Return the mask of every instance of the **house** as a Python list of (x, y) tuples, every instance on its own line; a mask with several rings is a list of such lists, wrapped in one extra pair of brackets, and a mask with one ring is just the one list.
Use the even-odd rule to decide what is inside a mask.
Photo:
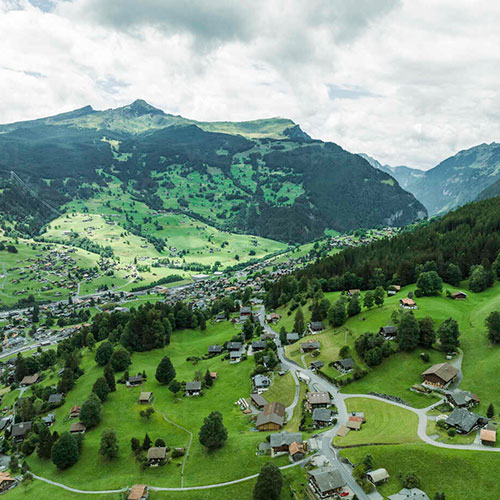
[(307, 395), (307, 405), (310, 410), (313, 410), (317, 408), (325, 408), (331, 404), (331, 400), (329, 392), (309, 392)]
[(266, 320), (271, 323), (275, 323), (281, 319), (281, 317), (279, 314), (275, 313), (272, 313), (266, 316)]
[(218, 372), (209, 372), (210, 378), (213, 380), (217, 380), (218, 378)]
[(430, 500), (426, 493), (421, 490), (417, 488), (412, 488), (410, 489), (404, 488), (397, 493), (389, 496), (389, 500)]
[(231, 351), (230, 354), (230, 363), (233, 364), (241, 362), (242, 354), (242, 352), (240, 351)]
[(359, 289), (351, 289), (347, 291), (347, 295), (351, 297), (355, 295), (356, 294), (360, 294), (361, 292), (361, 290)]
[(297, 443), (302, 444), (303, 442), (302, 433), (292, 433), (285, 431), (281, 431), (283, 432), (271, 434), (270, 439), (270, 444), (272, 452), (272, 456), (277, 456), (281, 454), (289, 453), (289, 448), (292, 443)]
[(446, 393), (446, 397), (448, 401), (453, 407), (468, 408), (479, 404), (480, 400), (477, 395), (474, 394), (469, 391), (463, 391), (458, 389), (454, 391)]
[(137, 376), (133, 376), (129, 377), (127, 384), (128, 387), (136, 387), (142, 385), (143, 380), (142, 375), (135, 375)]
[(137, 484), (132, 486), (130, 490), (128, 497), (127, 495), (127, 500), (144, 500), (148, 499), (149, 495), (147, 485)]
[(75, 406), (70, 409), (69, 417), (70, 419), (74, 418), (79, 417), (81, 409), (81, 407), (79, 406)]
[(406, 309), (411, 309), (413, 310), (418, 308), (414, 300), (410, 298), (404, 298), (400, 300), (400, 307), (402, 307)]
[(215, 318), (215, 319), (217, 322), (224, 321), (227, 319), (226, 313), (218, 313)]
[(23, 377), (23, 378), (20, 383), (21, 386), (24, 387), (32, 385), (38, 382), (39, 381), (39, 377), (38, 373), (35, 373), (35, 374)]
[(311, 352), (320, 349), (320, 342), (316, 341), (307, 341), (309, 342), (302, 343), (301, 346), (301, 351), (305, 353), (307, 352)]
[(334, 364), (335, 368), (339, 371), (344, 374), (349, 373), (354, 368), (355, 364), (352, 358), (344, 358), (346, 359), (339, 360)]
[(200, 394), (202, 385), (200, 381), (195, 381), (191, 382), (187, 382), (185, 388), (185, 393), (184, 391), (185, 396), (197, 396)]
[(346, 425), (346, 427), (350, 430), (358, 431), (361, 430), (362, 424), (363, 423), (359, 420), (353, 420), (351, 416), (348, 421)]
[(227, 351), (232, 352), (239, 351), (241, 350), (243, 345), (242, 342), (228, 342), (226, 346)]
[(319, 360), (315, 361), (313, 361), (310, 365), (311, 370), (314, 371), (318, 371), (324, 366), (324, 362)]
[(309, 328), (311, 333), (314, 334), (318, 333), (324, 330), (324, 327), (322, 322), (320, 321), (316, 321), (318, 322), (312, 322), (309, 324)]
[(267, 346), (267, 343), (264, 341), (259, 341), (261, 340), (257, 341), (253, 341), (251, 344), (253, 352), (257, 352), (265, 350)]
[(57, 393), (59, 394), (52, 394), (49, 396), (48, 403), (55, 405), (60, 405), (62, 402), (64, 395), (61, 393)]
[(152, 447), (148, 449), (147, 460), (148, 466), (157, 466), (164, 462), (166, 458), (167, 448), (165, 447)]
[(446, 424), (450, 427), (454, 427), (458, 433), (465, 434), (469, 433), (477, 427), (483, 427), (487, 422), (486, 418), (473, 413), (464, 408), (455, 408), (451, 413), (445, 420)]
[(461, 291), (459, 291), (451, 293), (451, 298), (453, 298), (455, 300), (465, 300), (467, 299), (467, 295), (465, 292)]
[(270, 378), (266, 376), (261, 374), (258, 374), (253, 377), (253, 382), (255, 389), (260, 390), (269, 388), (271, 384), (271, 380)]
[(339, 470), (330, 466), (328, 467), (321, 467), (317, 469), (309, 471), (309, 476), (308, 485), (310, 489), (315, 495), (321, 499), (330, 497), (341, 491), (345, 487), (346, 483)]
[(32, 426), (32, 422), (23, 422), (15, 424), (12, 427), (12, 437), (14, 441), (20, 441), (24, 440), (31, 430)]
[(282, 428), (284, 424), (285, 416), (285, 406), (278, 402), (273, 402), (263, 407), (263, 412), (259, 414), (256, 421), (256, 428), (260, 431), (278, 430)]
[(392, 296), (399, 292), (401, 290), (401, 286), (399, 285), (391, 285), (388, 290), (387, 294), (389, 295), (387, 296)]
[(71, 424), (70, 429), (70, 433), (72, 434), (85, 433), (86, 429), (86, 427), (83, 423), (79, 422), (74, 422), (76, 423)]
[(0, 492), (2, 492), (6, 491), (16, 483), (16, 479), (12, 478), (8, 472), (0, 472)]
[(313, 410), (312, 418), (314, 426), (318, 428), (329, 426), (332, 422), (334, 417), (334, 413), (332, 410), (321, 408), (317, 408)]
[(49, 413), (47, 416), (43, 417), (42, 416), (42, 420), (47, 426), (51, 426), (54, 422), (55, 424), (55, 413)]
[(297, 333), (287, 333), (286, 336), (286, 340), (288, 344), (291, 344), (299, 340), (299, 334)]
[(366, 473), (367, 478), (374, 484), (376, 485), (387, 481), (390, 477), (386, 469), (382, 468), (380, 468), (373, 471), (370, 471)]
[(239, 318), (240, 316), (240, 321), (244, 321), (251, 316), (252, 312), (252, 311), (251, 307), (240, 307), (240, 313)]
[(303, 443), (293, 442), (289, 447), (289, 455), (293, 462), (296, 462), (301, 460), (305, 457), (306, 453), (306, 447), (305, 443)]
[(386, 339), (390, 340), (395, 338), (397, 333), (397, 330), (395, 326), (384, 326), (380, 328), (379, 333), (381, 335)]
[(13, 419), (13, 415), (9, 415), (0, 419), (0, 431), (2, 431), (6, 429), (11, 423)]
[(153, 392), (141, 392), (139, 398), (139, 403), (142, 404), (150, 404), (153, 398)]
[(496, 440), (496, 430), (493, 428), (490, 429), (488, 425), (485, 429), (481, 429), (480, 436), (481, 442), (483, 445), (490, 446), (495, 446)]
[(208, 348), (208, 354), (211, 355), (217, 355), (222, 353), (223, 349), (223, 347), (219, 345), (210, 345)]
[(268, 404), (268, 401), (262, 396), (254, 393), (250, 395), (251, 402), (256, 408), (260, 410), (261, 409)]
[(436, 386), (440, 388), (444, 388), (451, 384), (454, 381), (458, 374), (458, 370), (453, 366), (447, 363), (440, 363), (432, 366), (423, 372), (422, 375), (424, 379), (423, 383), (432, 386)]

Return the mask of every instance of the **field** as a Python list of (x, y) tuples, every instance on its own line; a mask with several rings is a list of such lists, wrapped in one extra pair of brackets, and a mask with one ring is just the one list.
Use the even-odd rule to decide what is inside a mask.
[(436, 492), (444, 491), (446, 495), (446, 500), (463, 500), (471, 498), (477, 498), (483, 500), (498, 500), (498, 474), (492, 472), (500, 469), (500, 454), (496, 453), (441, 449), (425, 444), (402, 444), (400, 445), (374, 446), (346, 449), (341, 451), (341, 455), (350, 459), (352, 463), (359, 463), (367, 453), (373, 456), (375, 469), (381, 467), (386, 468), (391, 477), (388, 482), (378, 487), (378, 491), (386, 497), (399, 491), (402, 487), (397, 475), (414, 472), (421, 478), (421, 488), (432, 499)]
[(283, 404), (287, 407), (291, 405), (294, 399), (295, 391), (295, 383), (291, 373), (289, 371), (281, 377), (275, 374), (272, 386), (262, 395), (270, 402), (277, 401)]
[(350, 412), (355, 411), (364, 412), (367, 421), (363, 423), (360, 431), (350, 431), (347, 436), (343, 437), (338, 436), (334, 438), (334, 445), (340, 447), (363, 444), (379, 444), (383, 443), (396, 444), (416, 442), (420, 442), (417, 433), (418, 419), (417, 415), (410, 411), (390, 404), (375, 400), (364, 398), (350, 398), (346, 400), (347, 410)]

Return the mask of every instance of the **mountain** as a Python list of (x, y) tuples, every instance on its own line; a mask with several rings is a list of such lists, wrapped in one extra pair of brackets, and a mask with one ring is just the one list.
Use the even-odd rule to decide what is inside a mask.
[[(118, 187), (133, 199), (146, 203), (150, 209), (182, 212), (226, 231), (260, 235), (287, 242), (306, 242), (321, 236), (327, 228), (344, 231), (360, 227), (387, 225), (401, 226), (426, 216), (426, 210), (411, 194), (403, 190), (392, 176), (371, 166), (365, 159), (344, 150), (336, 144), (313, 140), (291, 120), (276, 118), (243, 122), (200, 122), (168, 114), (142, 100), (120, 108), (97, 111), (89, 106), (51, 117), (0, 126), (0, 206), (5, 212), (5, 219), (15, 223), (17, 231), (35, 233), (57, 210), (64, 211), (67, 204), (74, 200), (91, 203), (93, 198), (111, 196), (111, 186)], [(19, 197), (19, 188), (24, 191), (23, 202), (16, 204), (15, 216), (9, 211), (10, 201)], [(32, 210), (38, 199), (42, 200), (54, 210)]]
[(482, 191), (479, 194), (476, 198), (476, 201), (485, 200), (491, 198), (500, 196), (500, 179), (499, 179), (491, 185), (486, 188)]

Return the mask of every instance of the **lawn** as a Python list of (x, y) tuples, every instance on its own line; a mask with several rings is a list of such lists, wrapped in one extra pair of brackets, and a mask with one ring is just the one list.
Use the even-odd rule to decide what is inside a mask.
[(417, 415), (410, 411), (390, 404), (375, 400), (364, 398), (350, 398), (345, 401), (348, 412), (357, 411), (364, 412), (367, 421), (363, 424), (360, 431), (350, 431), (346, 437), (334, 437), (334, 445), (341, 447), (353, 445), (365, 444), (386, 443), (395, 444), (416, 442), (420, 441), (417, 434), (418, 419)]
[(268, 402), (272, 402), (276, 401), (281, 403), (287, 407), (291, 405), (294, 399), (295, 393), (295, 382), (291, 373), (289, 371), (281, 377), (275, 373), (273, 382), (270, 388), (266, 392), (262, 394)]
[(447, 432), (447, 430), (442, 429), (437, 426), (435, 421), (428, 420), (427, 427), (426, 431), (427, 435), (432, 436), (438, 435), (438, 437), (433, 437), (436, 441), (448, 444), (469, 444), (473, 443), (476, 436), (478, 432), (473, 432), (467, 435), (456, 434), (454, 437), (450, 437)]
[(298, 403), (294, 409), (292, 418), (285, 428), (290, 432), (298, 432), (302, 416), (302, 402), (305, 397), (307, 386), (305, 383), (300, 383), (300, 389)]
[(498, 500), (498, 474), (494, 472), (500, 470), (500, 453), (441, 449), (425, 444), (403, 444), (401, 445), (373, 446), (341, 450), (341, 455), (347, 457), (354, 463), (359, 463), (367, 453), (373, 456), (375, 469), (381, 467), (386, 468), (391, 477), (388, 482), (378, 488), (379, 492), (386, 497), (399, 491), (402, 486), (398, 478), (399, 473), (405, 474), (413, 471), (421, 478), (421, 488), (432, 499), (437, 491), (444, 491), (446, 495), (446, 500), (462, 500), (472, 498), (477, 498), (483, 500)]

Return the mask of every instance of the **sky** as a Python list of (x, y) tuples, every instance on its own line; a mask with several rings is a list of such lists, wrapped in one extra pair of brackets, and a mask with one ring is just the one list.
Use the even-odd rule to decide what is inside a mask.
[(314, 138), (335, 142), (350, 151), (367, 153), (383, 163), (429, 169), (450, 155), (481, 143), (500, 142), (500, 3), (489, 0), (321, 0), (254, 0), (250, 2), (227, 0), (0, 0), (0, 124), (51, 115), (89, 105), (98, 110), (121, 106), (140, 98), (168, 112), (199, 120), (247, 120), (277, 116), (291, 118)]

